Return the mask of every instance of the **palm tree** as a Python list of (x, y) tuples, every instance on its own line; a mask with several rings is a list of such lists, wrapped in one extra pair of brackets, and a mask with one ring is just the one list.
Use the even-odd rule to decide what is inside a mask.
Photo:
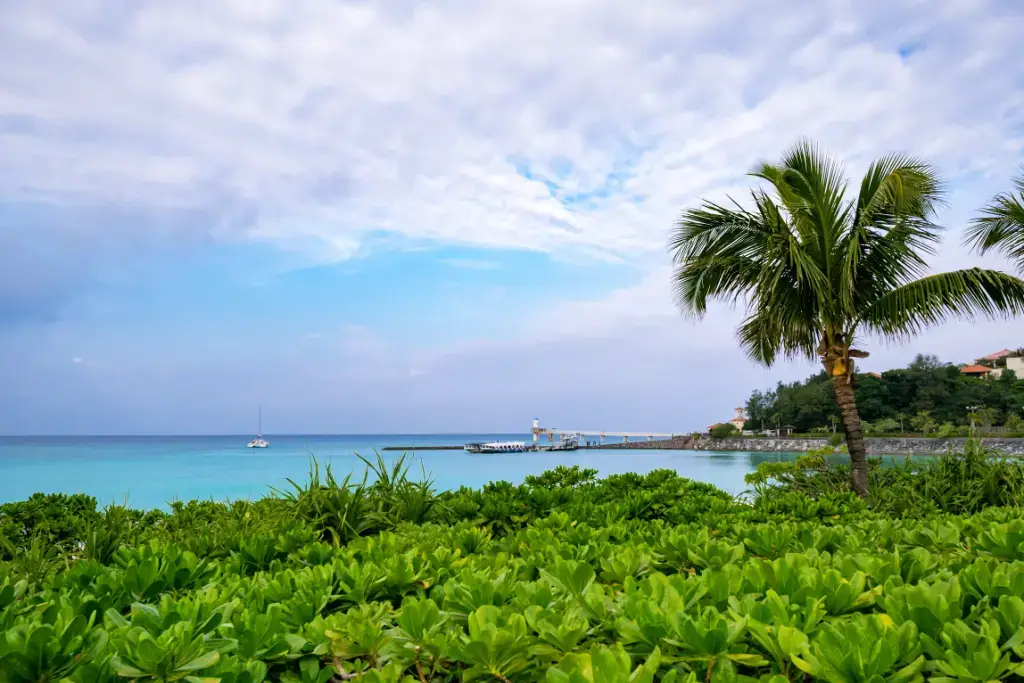
[(884, 156), (871, 164), (855, 196), (847, 198), (843, 167), (806, 140), (786, 152), (778, 164), (761, 163), (750, 174), (766, 183), (767, 189), (753, 189), (749, 208), (732, 201), (728, 206), (705, 201), (697, 208), (685, 210), (676, 224), (670, 244), (674, 265), (673, 279), (677, 304), (684, 315), (701, 318), (712, 300), (746, 304), (747, 315), (738, 330), (739, 343), (753, 360), (769, 366), (781, 356), (818, 359), (832, 378), (851, 461), (851, 487), (860, 497), (868, 494), (865, 446), (852, 383), (854, 360), (869, 355), (853, 346), (861, 334), (873, 334), (887, 340), (909, 339), (925, 327), (955, 317), (1014, 315), (1024, 312), (1024, 281), (1002, 272), (974, 268), (926, 276), (925, 255), (931, 253), (942, 229), (931, 221), (944, 192), (935, 171), (921, 160), (902, 155)]
[(1021, 175), (1013, 180), (1014, 192), (997, 194), (987, 206), (982, 209), (982, 215), (974, 220), (965, 234), (964, 243), (982, 254), (992, 250), (1001, 252), (1015, 262), (1020, 272), (1024, 273), (1024, 167)]

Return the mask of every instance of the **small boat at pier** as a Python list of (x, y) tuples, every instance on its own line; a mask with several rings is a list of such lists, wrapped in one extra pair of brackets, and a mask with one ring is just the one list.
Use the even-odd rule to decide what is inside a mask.
[(579, 447), (580, 436), (576, 435), (563, 435), (559, 442), (549, 447), (543, 447), (539, 450), (552, 451), (576, 451)]
[(480, 454), (511, 453), (520, 453), (532, 450), (525, 442), (517, 441), (494, 441), (496, 442), (476, 443), (466, 444), (463, 449), (469, 453)]

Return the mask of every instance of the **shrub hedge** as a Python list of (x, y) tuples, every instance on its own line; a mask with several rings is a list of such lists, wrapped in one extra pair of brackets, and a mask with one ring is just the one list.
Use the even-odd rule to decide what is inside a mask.
[(837, 483), (845, 475), (820, 452), (788, 467), (772, 462), (751, 479), (752, 491), (742, 501), (670, 471), (596, 479), (595, 471), (562, 467), (516, 485), (502, 482), (435, 495), (429, 481), (410, 481), (404, 459), (392, 467), (378, 460), (366, 479), (339, 479), (315, 466), (308, 481), (255, 502), (174, 504), (168, 513), (96, 508), (95, 501), (81, 496), (41, 496), (0, 508), (5, 558), (0, 564), (0, 681), (191, 681), (322, 683), (341, 680), (409, 682), (478, 680), (570, 682), (827, 681), (1011, 680), (1024, 674), (1024, 512), (1019, 507), (1019, 465), (989, 458), (981, 449), (938, 461), (932, 471), (872, 467), (875, 486), (901, 486), (913, 506), (944, 477), (974, 478), (953, 497), (914, 509), (855, 498)]

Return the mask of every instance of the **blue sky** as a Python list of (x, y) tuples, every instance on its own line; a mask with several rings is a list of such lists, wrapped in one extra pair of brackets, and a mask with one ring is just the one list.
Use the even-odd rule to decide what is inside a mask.
[[(680, 319), (672, 307), (666, 243), (673, 219), (683, 207), (749, 188), (746, 169), (808, 135), (844, 159), (852, 176), (877, 154), (906, 150), (932, 159), (950, 182), (950, 202), (940, 219), (951, 231), (932, 265), (940, 270), (982, 262), (958, 247), (960, 228), (994, 193), (1008, 189), (1024, 158), (1024, 65), (1018, 56), (1024, 9), (1010, 0), (941, 0), (931, 3), (783, 1), (617, 2), (508, 4), (231, 0), (216, 3), (89, 0), (55, 7), (11, 2), (0, 7), (0, 245), (0, 433), (247, 433), (262, 402), (267, 432), (496, 431), (526, 429), (535, 414), (546, 423), (615, 430), (685, 430), (725, 418), (756, 387), (807, 375), (811, 364), (753, 367), (733, 342), (736, 311), (716, 310), (700, 324)], [(926, 350), (955, 362), (1023, 342), (1024, 321), (944, 325), (905, 347), (876, 346), (864, 369), (884, 369)]]

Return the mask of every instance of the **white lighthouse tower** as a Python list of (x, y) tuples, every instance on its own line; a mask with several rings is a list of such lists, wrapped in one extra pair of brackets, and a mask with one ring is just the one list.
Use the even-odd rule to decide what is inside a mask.
[(532, 424), (533, 442), (537, 443), (539, 439), (539, 418), (534, 417)]

